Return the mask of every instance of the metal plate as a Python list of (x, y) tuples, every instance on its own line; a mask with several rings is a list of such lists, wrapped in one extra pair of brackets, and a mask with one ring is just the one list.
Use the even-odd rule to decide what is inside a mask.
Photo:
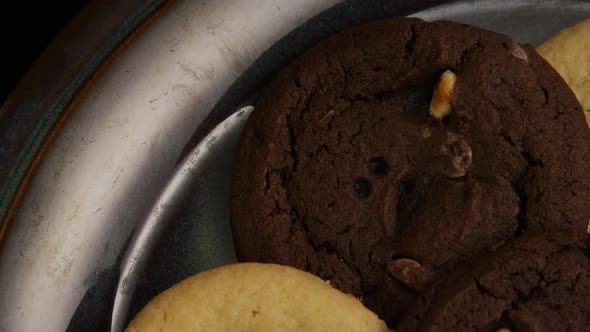
[[(87, 93), (52, 146), (32, 183), (9, 232), (0, 261), (0, 331), (54, 331), (69, 330), (102, 331), (108, 329), (121, 259), (132, 230), (149, 214), (173, 171), (184, 144), (199, 125), (193, 142), (197, 142), (235, 109), (240, 102), (263, 86), (277, 69), (320, 38), (355, 22), (403, 13), (431, 20), (445, 18), (471, 23), (509, 34), (519, 41), (535, 44), (562, 28), (590, 15), (590, 4), (586, 1), (469, 1), (450, 4), (411, 14), (417, 5), (412, 1), (351, 1), (333, 8), (307, 23), (274, 46), (255, 62), (262, 53), (287, 32), (338, 1), (272, 1), (242, 2), (218, 0), (209, 2), (179, 1), (117, 59)], [(128, 314), (132, 315), (153, 295), (192, 273), (234, 260), (227, 210), (227, 190), (235, 141), (227, 140), (227, 150), (220, 149), (210, 155), (216, 165), (200, 176), (187, 202), (159, 222), (173, 221), (163, 232), (143, 271), (133, 271), (140, 280)], [(235, 132), (227, 131), (228, 137), (236, 137)]]
[[(141, 226), (137, 229), (121, 264), (121, 272), (114, 301), (111, 327), (111, 331), (120, 331), (126, 326), (128, 310), (138, 284), (155, 246), (159, 244), (159, 252), (175, 243), (181, 244), (178, 250), (187, 252), (192, 256), (190, 260), (193, 265), (189, 271), (199, 271), (236, 261), (229, 221), (227, 202), (231, 165), (231, 161), (237, 147), (241, 131), (253, 109), (253, 106), (246, 106), (230, 116), (215, 128), (185, 157), (153, 206), (151, 212)], [(182, 233), (173, 238), (177, 240), (180, 236), (189, 241), (176, 241), (163, 246), (158, 241), (161, 234), (172, 219), (180, 219), (179, 226), (186, 220), (191, 227), (182, 229)], [(192, 217), (185, 220), (178, 215), (188, 197), (199, 197), (203, 202), (191, 200), (189, 206), (197, 208), (196, 213), (204, 211), (206, 215), (198, 215), (197, 223)], [(168, 269), (176, 279), (187, 270)], [(223, 193), (220, 195), (207, 193)]]

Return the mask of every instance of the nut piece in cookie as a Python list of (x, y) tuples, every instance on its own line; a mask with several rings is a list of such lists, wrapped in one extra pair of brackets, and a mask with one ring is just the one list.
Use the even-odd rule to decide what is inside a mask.
[(519, 44), (512, 42), (505, 45), (506, 48), (513, 56), (526, 62), (528, 62), (528, 56), (526, 52)]
[(407, 258), (401, 258), (392, 261), (387, 264), (387, 269), (388, 273), (407, 286), (413, 289), (421, 291), (427, 286), (430, 280), (431, 274), (428, 270), (415, 260)]
[(439, 79), (434, 91), (432, 99), (430, 106), (430, 114), (437, 119), (441, 119), (446, 116), (451, 112), (451, 99), (454, 91), (454, 87), (457, 79), (456, 75), (450, 70), (446, 70)]

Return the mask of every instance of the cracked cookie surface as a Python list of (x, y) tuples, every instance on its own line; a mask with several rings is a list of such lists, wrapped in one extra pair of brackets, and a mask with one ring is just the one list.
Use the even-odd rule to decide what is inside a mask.
[[(590, 174), (584, 169), (590, 161), (590, 137), (578, 101), (558, 75), (530, 46), (514, 44), (508, 37), (471, 26), (448, 22), (427, 23), (417, 19), (393, 19), (361, 25), (324, 40), (283, 70), (262, 97), (244, 129), (233, 172), (231, 195), (231, 218), (235, 244), (240, 260), (286, 264), (314, 273), (343, 291), (356, 295), (393, 327), (421, 292), (451, 269), (477, 255), (483, 249), (530, 231), (566, 231), (572, 243), (585, 234), (590, 213)], [(455, 75), (449, 113), (440, 119), (431, 117), (429, 110), (437, 81), (447, 69)]]
[(449, 275), (446, 279), (423, 296), (404, 318), (396, 331), (498, 331), (503, 328), (515, 332), (568, 331), (588, 331), (590, 327), (590, 262), (583, 252), (568, 245), (566, 240), (557, 237), (547, 238), (541, 235), (527, 235), (507, 243), (495, 252), (485, 254), (476, 260), (473, 267), (461, 267)]

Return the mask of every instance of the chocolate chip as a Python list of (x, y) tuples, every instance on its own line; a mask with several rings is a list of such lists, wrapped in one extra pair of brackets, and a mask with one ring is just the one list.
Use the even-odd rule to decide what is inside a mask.
[(462, 155), (464, 154), (462, 144), (458, 141), (454, 141), (449, 144), (449, 150), (453, 155), (457, 156)]
[(405, 194), (403, 193), (408, 193), (414, 190), (416, 186), (416, 182), (414, 179), (410, 178), (405, 180), (400, 183), (400, 193)]
[(468, 143), (452, 133), (449, 137), (447, 146), (443, 146), (443, 153), (449, 154), (450, 161), (445, 170), (445, 175), (450, 178), (459, 178), (465, 176), (472, 164), (472, 150)]
[(386, 174), (388, 170), (388, 166), (385, 160), (381, 157), (375, 157), (370, 159), (369, 164), (369, 169), (372, 174), (377, 175), (384, 175)]
[(357, 178), (353, 183), (353, 189), (357, 196), (361, 198), (365, 198), (368, 197), (371, 191), (371, 185), (368, 179), (364, 178)]

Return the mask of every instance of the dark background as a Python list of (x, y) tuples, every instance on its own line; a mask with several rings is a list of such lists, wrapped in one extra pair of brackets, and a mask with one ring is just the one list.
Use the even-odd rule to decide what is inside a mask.
[(86, 4), (89, 0), (60, 0), (58, 1), (12, 1), (10, 6), (3, 7), (0, 13), (0, 54), (4, 68), (0, 77), (0, 105), (4, 102), (5, 98), (14, 88), (16, 84), (29, 67), (71, 18)]

